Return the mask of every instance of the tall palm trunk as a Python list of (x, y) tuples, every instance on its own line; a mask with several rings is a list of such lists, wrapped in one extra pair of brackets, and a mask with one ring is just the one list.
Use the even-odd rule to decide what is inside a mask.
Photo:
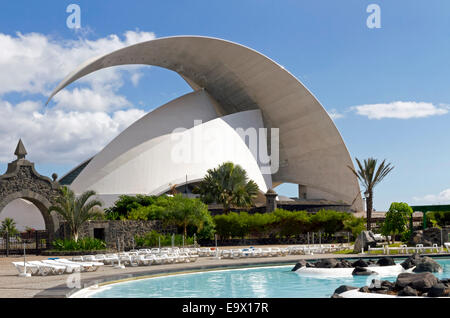
[(372, 221), (373, 201), (373, 192), (371, 191), (369, 191), (369, 195), (367, 199), (366, 198), (366, 202), (367, 226), (367, 230), (370, 231), (371, 231)]

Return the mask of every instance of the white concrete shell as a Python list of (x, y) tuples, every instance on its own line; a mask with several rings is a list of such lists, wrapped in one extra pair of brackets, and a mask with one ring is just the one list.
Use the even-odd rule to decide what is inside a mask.
[[(88, 61), (65, 78), (53, 92), (50, 98), (72, 82), (94, 71), (113, 66), (131, 64), (145, 64), (163, 67), (179, 73), (194, 90), (205, 90), (216, 112), (214, 115), (211, 108), (203, 113), (200, 108), (206, 106), (178, 105), (178, 110), (185, 116), (191, 116), (206, 120), (249, 110), (260, 110), (265, 128), (279, 128), (280, 148), (280, 169), (270, 177), (274, 186), (284, 182), (296, 183), (307, 186), (309, 198), (314, 197), (353, 204), (353, 209), (362, 210), (362, 201), (357, 180), (348, 167), (353, 165), (347, 149), (335, 125), (323, 107), (301, 82), (281, 66), (262, 54), (241, 45), (215, 38), (191, 36), (178, 36), (158, 39), (136, 44)], [(132, 142), (125, 134), (118, 137), (122, 142), (115, 140), (102, 151), (105, 157), (111, 156), (108, 160), (119, 162), (113, 156), (124, 154), (129, 143), (138, 144), (151, 135), (139, 135), (139, 142)], [(101, 162), (95, 158), (84, 170), (83, 174), (94, 171), (95, 163)], [(75, 179), (74, 186), (79, 185), (81, 190), (81, 182)], [(148, 114), (152, 116), (158, 113), (158, 109)], [(89, 175), (84, 178), (95, 179), (95, 175)]]

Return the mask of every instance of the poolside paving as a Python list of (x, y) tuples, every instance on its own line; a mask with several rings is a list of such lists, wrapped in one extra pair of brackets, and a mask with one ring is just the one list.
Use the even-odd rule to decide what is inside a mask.
[[(338, 258), (351, 258), (360, 257), (360, 255), (352, 254), (317, 254), (313, 255), (292, 255), (276, 257), (247, 258), (241, 259), (217, 259), (213, 257), (200, 257), (195, 263), (185, 263), (130, 267), (123, 269), (116, 269), (111, 266), (103, 266), (94, 272), (86, 272), (80, 273), (82, 287), (87, 287), (101, 282), (130, 278), (138, 276), (154, 275), (164, 273), (170, 273), (220, 268), (230, 268), (248, 265), (260, 265), (295, 264), (298, 260), (303, 259)], [(59, 297), (65, 297), (79, 289), (67, 287), (67, 280), (70, 274), (44, 276), (18, 277), (18, 272), (11, 263), (14, 261), (23, 261), (22, 257), (3, 257), (0, 257), (0, 298)], [(27, 256), (27, 260), (41, 260), (47, 258), (44, 256)], [(368, 257), (378, 257), (382, 255), (372, 255)]]

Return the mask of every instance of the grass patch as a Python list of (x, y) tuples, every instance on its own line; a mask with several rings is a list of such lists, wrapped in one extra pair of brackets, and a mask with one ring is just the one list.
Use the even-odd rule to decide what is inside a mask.
[(355, 253), (354, 253), (353, 249), (348, 249), (344, 250), (333, 252), (333, 254), (357, 254)]

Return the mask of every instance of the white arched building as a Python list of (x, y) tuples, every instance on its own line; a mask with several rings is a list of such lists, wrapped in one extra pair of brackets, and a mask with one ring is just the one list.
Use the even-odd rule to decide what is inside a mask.
[[(362, 211), (362, 202), (357, 179), (348, 167), (353, 165), (347, 149), (336, 127), (326, 111), (304, 85), (281, 66), (265, 56), (242, 45), (215, 38), (192, 36), (178, 36), (158, 39), (133, 45), (86, 62), (60, 83), (49, 98), (74, 81), (88, 74), (107, 67), (130, 64), (145, 64), (163, 67), (178, 73), (194, 90), (148, 113), (125, 130), (96, 155), (71, 171), (59, 180), (68, 185), (77, 193), (93, 188), (110, 205), (120, 194), (163, 194), (173, 186), (196, 182), (202, 179), (208, 169), (213, 168), (226, 161), (231, 161), (242, 166), (263, 192), (285, 182), (298, 184), (300, 196), (309, 199), (323, 199), (350, 205), (355, 210)], [(266, 152), (271, 154), (271, 161), (267, 162)]]

